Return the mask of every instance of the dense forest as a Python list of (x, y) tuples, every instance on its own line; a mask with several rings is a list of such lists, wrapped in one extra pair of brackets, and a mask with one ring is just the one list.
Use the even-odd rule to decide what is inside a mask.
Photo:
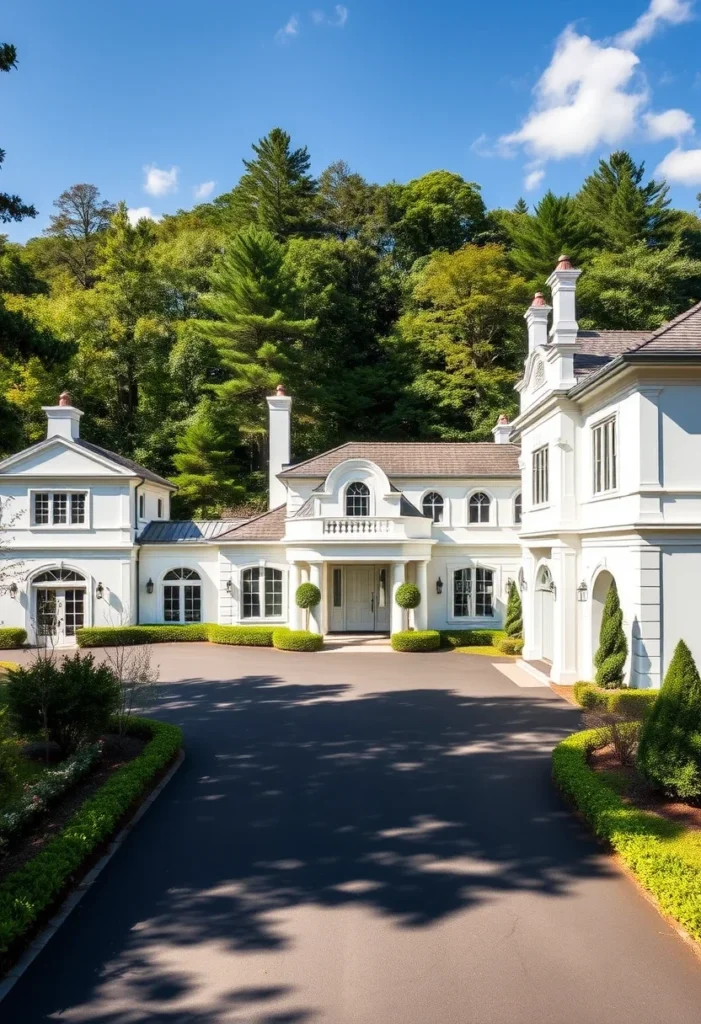
[[(265, 485), (266, 397), (282, 381), (295, 398), (294, 456), (299, 458), (353, 439), (487, 440), (499, 413), (516, 411), (514, 384), (524, 361), (524, 311), (564, 250), (586, 271), (579, 288), (580, 324), (605, 328), (653, 328), (701, 298), (701, 218), (671, 207), (666, 183), (650, 179), (625, 151), (600, 162), (573, 197), (548, 193), (531, 209), (520, 199), (512, 210), (486, 208), (479, 185), (443, 169), (406, 183), (371, 184), (340, 160), (314, 178), (307, 148), (295, 148), (288, 134), (277, 127), (255, 145), (232, 189), (191, 210), (131, 225), (125, 204), (102, 197), (94, 184), (75, 184), (58, 196), (48, 229), (22, 246), (0, 238), (0, 456), (41, 439), (46, 428), (41, 408), (67, 387), (84, 412), (84, 435), (175, 480), (180, 488), (178, 514), (217, 515), (223, 507), (260, 508)], [(16, 220), (36, 213), (16, 196), (0, 196), (0, 220)]]

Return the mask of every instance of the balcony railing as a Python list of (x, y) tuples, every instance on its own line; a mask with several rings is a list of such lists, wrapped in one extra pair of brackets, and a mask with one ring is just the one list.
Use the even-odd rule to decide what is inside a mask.
[(366, 536), (389, 535), (394, 533), (395, 522), (390, 519), (386, 519), (359, 517), (351, 517), (338, 519), (323, 519), (323, 535), (328, 536)]

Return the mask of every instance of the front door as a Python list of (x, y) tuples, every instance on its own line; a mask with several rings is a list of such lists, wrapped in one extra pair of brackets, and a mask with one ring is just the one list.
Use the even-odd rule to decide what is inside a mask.
[(375, 627), (374, 604), (374, 594), (373, 589), (375, 570), (373, 566), (347, 566), (345, 570), (345, 578), (346, 630), (350, 632), (373, 632)]
[(85, 617), (85, 590), (81, 588), (58, 589), (54, 588), (36, 588), (36, 612), (38, 637), (55, 646), (62, 646), (74, 643), (77, 629), (84, 625)]

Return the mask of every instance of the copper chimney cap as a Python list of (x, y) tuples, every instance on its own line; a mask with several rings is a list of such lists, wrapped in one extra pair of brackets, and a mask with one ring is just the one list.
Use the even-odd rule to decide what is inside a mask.
[(58, 405), (62, 407), (72, 406), (72, 401), (70, 393), (68, 391), (64, 391), (59, 395)]
[(556, 269), (557, 270), (570, 270), (574, 269), (573, 265), (567, 255), (563, 254), (559, 258)]

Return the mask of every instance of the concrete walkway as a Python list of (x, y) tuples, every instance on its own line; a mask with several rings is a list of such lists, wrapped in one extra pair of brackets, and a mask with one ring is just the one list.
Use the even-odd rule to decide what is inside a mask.
[(521, 689), (483, 658), (454, 655), (346, 655), (338, 658), (194, 645), (155, 648), (162, 666), (163, 698), (157, 714), (185, 727), (188, 759), (162, 797), (136, 829), (61, 931), (0, 1007), (0, 1020), (28, 1024), (57, 1020), (98, 1024), (297, 1024), (597, 1024), (608, 1019), (620, 1024), (698, 1024), (701, 1004), (701, 963), (563, 807), (549, 782), (549, 754), (554, 742), (578, 725), (578, 712), (544, 688)]

